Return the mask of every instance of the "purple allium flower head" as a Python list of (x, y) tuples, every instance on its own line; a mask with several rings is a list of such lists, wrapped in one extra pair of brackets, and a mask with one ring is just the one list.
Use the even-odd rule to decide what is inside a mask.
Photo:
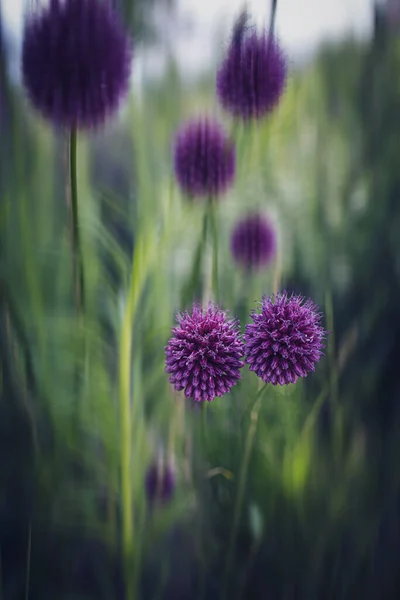
[(171, 500), (175, 489), (175, 483), (176, 479), (175, 475), (175, 471), (169, 463), (163, 464), (165, 463), (159, 461), (150, 465), (147, 471), (145, 479), (145, 487), (148, 500), (152, 503), (158, 501), (165, 503)]
[(96, 0), (51, 0), (47, 7), (33, 14), (28, 20), (25, 26), (22, 51), (22, 68), (23, 82), (32, 103), (41, 114), (58, 126), (69, 128), (87, 129), (99, 126), (117, 110), (129, 87), (132, 52), (131, 44), (122, 24), (108, 2), (100, 2)]
[(174, 168), (176, 179), (183, 192), (190, 196), (196, 197), (209, 196), (215, 197), (227, 191), (234, 181), (236, 161), (234, 145), (220, 125), (209, 118), (203, 117), (184, 123), (178, 131), (174, 143)]
[(261, 268), (271, 262), (275, 254), (276, 248), (276, 238), (275, 231), (271, 223), (262, 215), (255, 213), (248, 216), (239, 222), (234, 229), (231, 236), (231, 249), (232, 255), (235, 261), (242, 266), (251, 269)]
[(320, 324), (321, 316), (316, 305), (300, 296), (296, 295), (289, 296), (284, 292), (270, 298), (264, 297), (261, 304), (261, 313), (253, 311), (252, 315), (253, 323), (245, 326), (245, 361), (250, 367), (264, 382), (276, 385), (284, 385), (297, 382), (298, 377), (304, 377), (315, 368), (315, 364), (320, 360), (326, 332)]
[(227, 393), (237, 382), (241, 378), (240, 369), (243, 365), (241, 359), (244, 353), (244, 346), (240, 334), (238, 320), (230, 319), (225, 312), (211, 303), (206, 310), (195, 304), (190, 315), (186, 312), (178, 316), (178, 326), (172, 329), (173, 336), (166, 347), (166, 372), (171, 374), (170, 381), (177, 391), (184, 390), (186, 398), (192, 398), (196, 401), (210, 401)]
[(216, 81), (216, 91), (220, 102), (225, 109), (236, 117), (246, 120), (262, 118), (276, 107), (285, 87), (287, 72), (287, 66), (286, 59), (276, 39), (269, 36), (266, 32), (259, 34), (247, 25), (247, 18), (245, 12), (239, 20), (234, 30), (227, 54), (218, 71)]

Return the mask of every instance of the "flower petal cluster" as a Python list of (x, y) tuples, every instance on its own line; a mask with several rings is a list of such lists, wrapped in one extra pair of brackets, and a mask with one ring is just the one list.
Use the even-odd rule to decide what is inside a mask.
[(305, 377), (310, 372), (315, 370), (315, 364), (321, 359), (326, 333), (321, 324), (321, 315), (313, 302), (297, 295), (288, 296), (286, 292), (278, 294), (274, 297), (264, 297), (261, 306), (261, 312), (254, 311), (252, 315), (253, 323), (246, 325), (245, 330), (245, 361), (251, 370), (265, 382), (275, 385), (284, 385), (296, 382), (299, 377)]
[(243, 342), (240, 335), (238, 321), (228, 318), (227, 313), (211, 303), (205, 311), (198, 305), (194, 305), (191, 313), (186, 312), (178, 317), (178, 326), (172, 329), (173, 334), (166, 347), (166, 372), (170, 374), (170, 381), (177, 391), (184, 390), (185, 396), (201, 402), (210, 401), (229, 392), (241, 377), (240, 370), (243, 365), (242, 359), (244, 352)]
[(174, 169), (177, 182), (184, 193), (193, 197), (217, 197), (225, 193), (231, 186), (234, 180), (236, 164), (235, 149), (233, 144), (220, 124), (206, 116), (201, 118), (193, 119), (183, 124), (178, 131), (174, 143)]
[(98, 127), (118, 109), (129, 88), (132, 53), (131, 44), (122, 24), (109, 2), (100, 2), (96, 0), (51, 0), (48, 6), (35, 12), (28, 19), (25, 25), (22, 49), (22, 74), (24, 86), (33, 105), (43, 117), (49, 120), (55, 125), (63, 128), (89, 129)]
[(262, 118), (276, 107), (285, 89), (287, 74), (287, 61), (276, 39), (265, 32), (261, 34), (247, 26), (247, 18), (241, 18), (236, 26), (226, 55), (217, 73), (216, 88), (218, 99), (227, 112), (238, 118), (245, 120)]

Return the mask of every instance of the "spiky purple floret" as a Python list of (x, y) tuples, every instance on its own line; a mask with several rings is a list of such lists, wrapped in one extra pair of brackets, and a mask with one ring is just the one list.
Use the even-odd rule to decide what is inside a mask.
[(216, 197), (226, 192), (232, 184), (234, 179), (236, 163), (235, 150), (233, 143), (219, 124), (210, 118), (204, 117), (185, 122), (178, 131), (174, 143), (174, 168), (176, 180), (185, 194), (195, 197), (209, 196)]
[(285, 291), (272, 297), (263, 297), (260, 313), (253, 311), (252, 315), (253, 323), (245, 326), (245, 360), (251, 370), (265, 382), (275, 385), (284, 385), (297, 382), (298, 377), (306, 377), (309, 371), (314, 371), (315, 365), (321, 358), (326, 332), (320, 324), (321, 316), (316, 305), (310, 300), (297, 295), (288, 296)]
[(108, 2), (101, 3), (97, 0), (52, 0), (47, 7), (33, 14), (25, 24), (22, 49), (22, 73), (24, 86), (33, 105), (43, 116), (57, 126), (68, 128), (89, 129), (100, 125), (117, 110), (129, 87), (132, 52), (131, 44), (120, 21)]
[(174, 469), (168, 463), (164, 465), (157, 463), (153, 463), (148, 469), (146, 474), (145, 483), (146, 494), (149, 502), (159, 501), (164, 503), (169, 501), (172, 497), (175, 489), (175, 482), (176, 478)]
[(285, 88), (287, 73), (287, 64), (285, 56), (276, 39), (265, 33), (260, 34), (246, 26), (247, 18), (242, 18), (234, 29), (228, 52), (217, 73), (216, 86), (217, 95), (223, 107), (234, 116), (245, 120), (262, 118), (276, 107)]
[(233, 230), (231, 238), (231, 250), (234, 260), (242, 266), (251, 269), (261, 268), (271, 262), (275, 254), (276, 248), (276, 237), (274, 228), (267, 218), (260, 214), (255, 213), (248, 216), (239, 222)]
[(184, 390), (186, 398), (192, 398), (196, 401), (210, 401), (229, 392), (241, 377), (240, 370), (243, 365), (242, 359), (244, 352), (244, 345), (240, 335), (238, 320), (228, 318), (227, 313), (211, 303), (205, 311), (201, 306), (194, 304), (191, 315), (187, 312), (178, 315), (178, 326), (172, 329), (173, 336), (166, 347), (166, 372), (170, 374), (169, 380), (177, 391)]

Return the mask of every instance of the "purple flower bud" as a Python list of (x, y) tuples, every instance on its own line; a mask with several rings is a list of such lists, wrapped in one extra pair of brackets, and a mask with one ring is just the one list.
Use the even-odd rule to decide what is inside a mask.
[(231, 187), (235, 174), (235, 151), (233, 143), (218, 123), (208, 118), (199, 118), (183, 124), (177, 133), (174, 145), (174, 168), (176, 180), (184, 193), (190, 196), (197, 197), (211, 196), (215, 197), (224, 193)]
[(287, 66), (285, 57), (276, 39), (268, 36), (265, 32), (261, 35), (247, 25), (247, 17), (243, 16), (234, 29), (228, 52), (217, 73), (216, 86), (217, 95), (222, 106), (233, 115), (244, 120), (260, 119), (276, 107), (284, 91), (287, 74)]
[(284, 292), (270, 298), (264, 297), (261, 304), (261, 313), (254, 311), (251, 316), (254, 322), (245, 326), (245, 361), (251, 370), (265, 382), (275, 385), (284, 385), (297, 382), (298, 377), (306, 377), (309, 372), (315, 370), (315, 365), (320, 359), (322, 355), (323, 341), (327, 333), (320, 324), (321, 316), (313, 302), (296, 295), (289, 296)]
[(170, 374), (170, 381), (177, 391), (184, 390), (186, 398), (192, 398), (196, 401), (210, 401), (229, 392), (241, 377), (240, 370), (243, 365), (242, 360), (244, 350), (237, 320), (228, 319), (227, 313), (211, 304), (205, 311), (198, 305), (193, 306), (192, 315), (186, 312), (178, 317), (178, 326), (172, 329), (173, 334), (166, 347), (166, 372)]
[(275, 231), (272, 225), (266, 218), (261, 215), (256, 213), (248, 216), (239, 222), (234, 229), (231, 236), (231, 249), (232, 255), (235, 261), (244, 268), (253, 269), (258, 269), (270, 263), (275, 255), (276, 247), (276, 238)]
[(89, 129), (100, 125), (117, 110), (129, 87), (132, 51), (130, 42), (120, 21), (108, 2), (100, 2), (96, 0), (52, 0), (47, 7), (33, 14), (27, 21), (24, 32), (22, 52), (22, 68), (23, 82), (32, 103), (39, 112), (57, 126), (68, 128)]

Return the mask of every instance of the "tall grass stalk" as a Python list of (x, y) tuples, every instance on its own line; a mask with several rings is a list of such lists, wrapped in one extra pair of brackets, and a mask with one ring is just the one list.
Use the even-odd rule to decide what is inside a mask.
[(134, 318), (145, 280), (148, 271), (152, 248), (157, 247), (152, 235), (148, 240), (140, 233), (134, 248), (130, 286), (124, 309), (121, 327), (119, 358), (120, 427), (120, 457), (121, 479), (122, 515), (122, 546), (125, 568), (126, 595), (128, 600), (134, 599), (133, 572), (129, 564), (134, 546), (134, 527), (131, 477), (132, 473), (132, 420), (131, 397), (132, 382), (131, 378), (132, 366), (132, 351)]
[(84, 308), (84, 278), (83, 261), (80, 236), (79, 223), (78, 193), (77, 174), (77, 132), (75, 128), (72, 128), (69, 137), (69, 168), (71, 223), (71, 234), (74, 294), (76, 307), (78, 314), (81, 314)]

